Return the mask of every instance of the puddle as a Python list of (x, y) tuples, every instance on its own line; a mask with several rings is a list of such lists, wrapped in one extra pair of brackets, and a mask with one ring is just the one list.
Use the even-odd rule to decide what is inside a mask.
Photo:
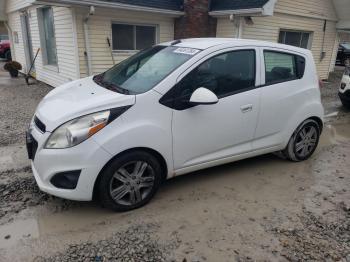
[(85, 230), (90, 229), (92, 225), (107, 224), (106, 220), (114, 216), (118, 216), (118, 213), (115, 213), (109, 210), (103, 209), (99, 207), (91, 206), (86, 206), (88, 207), (77, 208), (67, 211), (47, 216), (41, 216), (38, 220), (39, 229), (41, 234), (44, 235), (53, 234), (59, 232), (72, 232)]
[(38, 222), (34, 219), (27, 219), (29, 220), (24, 220), (16, 221), (12, 223), (0, 226), (0, 248), (6, 248), (14, 245), (19, 241), (23, 239), (31, 239), (38, 238), (40, 234), (39, 233), (39, 229)]

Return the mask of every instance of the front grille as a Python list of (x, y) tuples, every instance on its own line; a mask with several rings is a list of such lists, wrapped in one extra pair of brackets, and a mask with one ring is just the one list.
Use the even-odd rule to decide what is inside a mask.
[(46, 127), (45, 124), (41, 121), (40, 120), (36, 115), (34, 118), (34, 122), (37, 128), (43, 133), (47, 132), (46, 131)]

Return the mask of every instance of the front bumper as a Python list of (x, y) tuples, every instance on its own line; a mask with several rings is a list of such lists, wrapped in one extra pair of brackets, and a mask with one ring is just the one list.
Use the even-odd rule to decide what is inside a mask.
[[(44, 145), (50, 134), (49, 132), (44, 133), (40, 132), (34, 125), (30, 130), (29, 136), (38, 144), (35, 152), (29, 152), (29, 158), (32, 154), (31, 165), (36, 182), (41, 190), (49, 194), (62, 198), (80, 201), (92, 201), (94, 185), (98, 175), (106, 163), (113, 157), (101, 147), (91, 138), (72, 148), (62, 149), (45, 149)], [(81, 172), (77, 185), (75, 189), (61, 189), (54, 186), (50, 181), (52, 177), (59, 173), (64, 172), (71, 171), (73, 170), (81, 170)]]

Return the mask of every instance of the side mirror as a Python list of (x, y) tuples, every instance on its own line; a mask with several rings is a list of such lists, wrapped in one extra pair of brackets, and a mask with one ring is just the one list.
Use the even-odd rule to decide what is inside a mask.
[(202, 87), (197, 89), (196, 89), (191, 96), (190, 100), (190, 104), (195, 105), (210, 105), (218, 103), (219, 99), (218, 98), (213, 92), (206, 88)]

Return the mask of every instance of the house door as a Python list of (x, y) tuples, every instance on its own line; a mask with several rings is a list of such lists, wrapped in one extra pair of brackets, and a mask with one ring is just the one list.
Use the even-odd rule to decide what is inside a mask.
[[(26, 72), (24, 73), (29, 73), (28, 70), (29, 72), (33, 59), (33, 52), (31, 34), (29, 20), (28, 13), (25, 13), (21, 15), (21, 23), (23, 40), (24, 48), (26, 63)], [(35, 73), (35, 70), (34, 65), (33, 68), (31, 70), (31, 74)]]

